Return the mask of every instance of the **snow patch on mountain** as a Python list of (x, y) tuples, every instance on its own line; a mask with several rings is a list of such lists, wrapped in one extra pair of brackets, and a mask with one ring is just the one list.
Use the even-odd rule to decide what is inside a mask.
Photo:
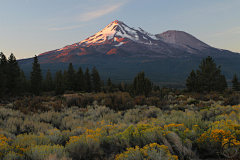
[[(150, 40), (158, 40), (154, 35), (147, 32), (140, 28), (137, 28), (137, 29), (129, 27), (121, 21), (115, 20), (109, 24), (102, 30), (84, 40), (80, 42), (79, 41), (79, 45), (84, 46), (94, 45), (98, 45), (107, 42), (105, 41), (110, 41), (112, 40), (116, 42), (116, 37), (127, 38), (133, 41), (138, 43), (142, 43), (146, 44), (150, 43)], [(115, 45), (116, 46), (120, 46), (124, 44), (120, 42), (119, 44)], [(140, 40), (144, 38), (144, 42)]]

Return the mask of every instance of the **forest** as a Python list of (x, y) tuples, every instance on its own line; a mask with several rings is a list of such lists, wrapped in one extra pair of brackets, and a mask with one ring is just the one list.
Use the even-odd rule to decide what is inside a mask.
[(233, 75), (232, 88), (228, 88), (225, 77), (221, 72), (221, 66), (217, 67), (212, 57), (206, 57), (196, 71), (192, 71), (186, 79), (186, 89), (182, 90), (156, 86), (145, 75), (144, 71), (139, 72), (130, 84), (114, 84), (109, 77), (106, 85), (101, 79), (96, 67), (90, 72), (88, 67), (84, 73), (81, 68), (75, 70), (70, 62), (68, 69), (57, 71), (53, 77), (49, 70), (46, 77), (42, 76), (40, 65), (36, 55), (34, 59), (30, 79), (26, 79), (24, 73), (13, 54), (8, 58), (1, 52), (0, 59), (0, 159), (7, 160), (87, 160), (95, 159), (106, 160), (114, 159), (119, 160), (127, 159), (132, 160), (139, 160), (150, 159), (155, 160), (164, 159), (180, 160), (205, 159), (238, 158), (234, 149), (227, 150), (225, 143), (230, 142), (238, 149), (240, 145), (240, 85), (237, 74)]

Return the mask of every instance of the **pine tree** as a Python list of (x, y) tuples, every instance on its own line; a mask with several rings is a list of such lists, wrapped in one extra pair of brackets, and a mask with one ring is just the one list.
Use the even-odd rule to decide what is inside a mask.
[(217, 91), (221, 92), (227, 88), (227, 84), (225, 76), (220, 74), (221, 73), (220, 66), (217, 69), (216, 65), (212, 59), (212, 57), (208, 56), (207, 58), (203, 59), (203, 60), (199, 66), (199, 69), (196, 70), (196, 77), (194, 71), (191, 72), (190, 75), (186, 81), (187, 81), (186, 86), (187, 86), (189, 91), (201, 92), (206, 91), (210, 92), (211, 91)]
[(190, 92), (192, 92), (196, 91), (198, 87), (197, 88), (198, 83), (197, 79), (197, 75), (196, 75), (194, 70), (192, 70), (186, 81), (187, 90)]
[(8, 62), (6, 57), (1, 51), (0, 56), (0, 68), (2, 69), (2, 73), (6, 76), (7, 76), (8, 70)]
[(68, 74), (66, 70), (67, 69), (65, 69), (62, 76), (62, 80), (64, 88), (64, 90), (67, 90), (68, 82)]
[(22, 93), (24, 93), (28, 91), (28, 86), (26, 78), (24, 73), (22, 69), (21, 71), (20, 76), (20, 89)]
[(105, 85), (110, 87), (112, 84), (111, 80), (109, 79), (111, 78), (108, 78), (107, 85)]
[(100, 76), (95, 66), (94, 67), (92, 70), (92, 75), (91, 73), (92, 78), (93, 90), (96, 92), (101, 92), (101, 81)]
[(46, 75), (46, 86), (45, 87), (47, 92), (54, 90), (53, 89), (53, 82), (51, 74), (49, 68)]
[(32, 69), (34, 70), (31, 73), (31, 78), (30, 76), (31, 84), (32, 93), (39, 95), (41, 93), (42, 89), (42, 82), (43, 78), (42, 76), (42, 72), (40, 68), (40, 64), (38, 63), (38, 59), (36, 55), (35, 55)]
[(238, 91), (240, 91), (240, 83), (238, 82), (238, 78), (236, 74), (237, 73), (235, 73), (232, 80), (232, 86), (233, 90)]
[(151, 81), (147, 78), (145, 78), (145, 73), (144, 71), (139, 73), (138, 73), (136, 77), (134, 79), (132, 87), (131, 86), (132, 92), (131, 90), (132, 96), (140, 95), (142, 95), (149, 96), (147, 95), (151, 92), (152, 88), (152, 84)]
[(76, 90), (79, 91), (85, 91), (85, 84), (86, 86), (84, 74), (81, 68), (82, 67), (79, 67), (78, 72), (76, 74), (76, 80), (77, 78), (76, 83)]
[(60, 95), (64, 94), (65, 90), (64, 91), (64, 86), (62, 82), (62, 75), (61, 68), (59, 72), (58, 73), (57, 71), (58, 75), (56, 75), (56, 82), (55, 93), (56, 95)]
[(21, 80), (20, 77), (20, 68), (17, 61), (16, 60), (15, 56), (11, 53), (11, 54), (8, 60), (8, 69), (7, 80), (7, 84), (8, 92), (13, 94), (17, 94), (21, 92), (20, 89)]
[(76, 82), (76, 78), (74, 73), (74, 69), (72, 63), (70, 63), (69, 66), (67, 73), (68, 75), (68, 82), (67, 89), (70, 90), (74, 90), (75, 88)]
[(1, 67), (0, 68), (0, 97), (1, 99), (4, 95), (7, 89), (6, 86), (6, 77), (3, 73)]
[(54, 90), (56, 89), (56, 86), (58, 82), (58, 78), (59, 72), (57, 70), (56, 73), (55, 73), (53, 82)]
[(91, 92), (92, 91), (92, 87), (91, 76), (89, 72), (89, 71), (88, 67), (85, 72), (85, 79), (86, 87), (85, 91), (87, 92)]

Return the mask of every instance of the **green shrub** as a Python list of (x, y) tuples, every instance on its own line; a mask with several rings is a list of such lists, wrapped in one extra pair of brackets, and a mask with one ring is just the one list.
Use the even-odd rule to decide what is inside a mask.
[(124, 152), (118, 155), (116, 155), (116, 159), (114, 160), (143, 160), (147, 159), (156, 160), (167, 160), (165, 159), (172, 160), (178, 160), (178, 157), (174, 155), (170, 155), (172, 154), (170, 153), (167, 146), (156, 144), (158, 143), (150, 143), (150, 144), (143, 147), (144, 148), (140, 148), (137, 146), (134, 148), (127, 148), (127, 151)]
[(7, 153), (3, 159), (4, 160), (25, 160), (25, 157), (21, 154), (13, 152), (15, 151), (11, 151)]
[(27, 156), (28, 157), (35, 160), (43, 160), (47, 158), (50, 154), (57, 154), (57, 157), (64, 157), (62, 156), (68, 157), (68, 153), (64, 147), (59, 145), (33, 145), (31, 146), (30, 147), (30, 148), (26, 150), (26, 154)]

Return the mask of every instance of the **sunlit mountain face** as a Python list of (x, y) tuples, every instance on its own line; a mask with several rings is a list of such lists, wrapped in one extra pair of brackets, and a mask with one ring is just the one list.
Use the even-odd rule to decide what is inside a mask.
[(193, 36), (185, 32), (172, 30), (164, 32), (163, 33), (154, 35), (140, 28), (132, 28), (128, 26), (121, 21), (115, 20), (109, 24), (104, 28), (100, 31), (84, 40), (74, 44), (66, 46), (62, 48), (55, 50), (43, 53), (39, 55), (41, 61), (46, 63), (49, 62), (77, 62), (81, 62), (81, 56), (95, 56), (99, 57), (104, 56), (117, 55), (123, 57), (138, 57), (161, 58), (172, 57), (179, 58), (190, 57), (194, 55), (217, 55), (222, 56), (226, 53), (218, 49), (212, 47), (199, 40)]
[[(67, 68), (69, 63), (73, 63), (76, 69), (80, 66), (84, 69), (96, 66), (103, 79), (109, 78), (130, 83), (136, 73), (144, 70), (153, 82), (160, 82), (158, 81), (169, 83), (181, 82), (185, 86), (185, 81), (192, 69), (197, 69), (202, 59), (211, 56), (217, 64), (222, 66), (223, 74), (230, 78), (240, 70), (239, 66), (240, 54), (225, 50), (214, 48), (196, 38), (188, 33), (181, 31), (171, 30), (158, 34), (152, 34), (140, 28), (136, 28), (130, 27), (117, 19), (109, 24), (100, 31), (84, 40), (62, 48), (43, 53), (37, 56), (43, 70), (44, 75), (49, 68), (53, 73), (57, 70)], [(26, 75), (30, 74), (33, 58), (18, 60), (21, 67)]]

